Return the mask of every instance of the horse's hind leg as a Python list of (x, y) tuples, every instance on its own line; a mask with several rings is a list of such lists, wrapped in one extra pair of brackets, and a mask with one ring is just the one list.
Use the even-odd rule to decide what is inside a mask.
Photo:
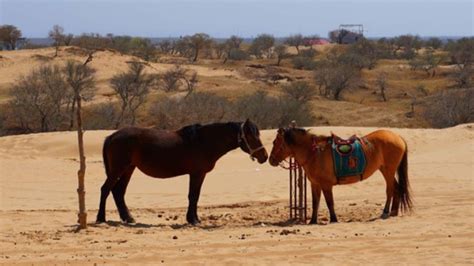
[(385, 168), (387, 167), (382, 167), (380, 170), (382, 173), (385, 179), (386, 183), (386, 201), (381, 218), (385, 219), (389, 218), (390, 214), (390, 207), (393, 197), (394, 199), (395, 187), (395, 181), (396, 183), (395, 176), (395, 170), (389, 169)]
[(333, 223), (338, 222), (336, 214), (334, 208), (334, 202), (332, 190), (332, 186), (328, 188), (323, 188), (323, 192), (327, 206), (329, 210), (330, 216), (330, 222)]
[(129, 223), (135, 223), (135, 219), (131, 216), (127, 206), (126, 205), (124, 197), (128, 185), (133, 172), (136, 166), (131, 165), (124, 171), (120, 178), (112, 189), (112, 193), (118, 210), (122, 221)]
[(106, 210), (106, 201), (109, 194), (111, 190), (115, 185), (117, 181), (117, 178), (110, 176), (111, 177), (107, 177), (106, 181), (104, 183), (101, 188), (101, 194), (99, 208), (96, 221), (97, 223), (101, 223), (106, 221), (105, 208)]
[(398, 189), (398, 183), (395, 179), (394, 182), (394, 194), (392, 202), (391, 213), (390, 211), (390, 216), (398, 216), (398, 213), (400, 202), (399, 194)]

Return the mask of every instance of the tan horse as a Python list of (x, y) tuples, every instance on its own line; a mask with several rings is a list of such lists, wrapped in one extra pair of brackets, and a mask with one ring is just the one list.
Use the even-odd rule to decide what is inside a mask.
[[(323, 192), (330, 214), (330, 222), (337, 222), (334, 206), (332, 187), (338, 184), (351, 184), (368, 178), (377, 170), (381, 170), (386, 182), (386, 201), (382, 216), (384, 219), (390, 216), (397, 216), (399, 210), (406, 211), (412, 208), (407, 171), (407, 146), (405, 141), (395, 133), (385, 130), (378, 130), (361, 138), (366, 160), (366, 167), (362, 175), (345, 177), (341, 180), (336, 177), (333, 163), (331, 143), (333, 137), (315, 135), (302, 128), (280, 128), (274, 142), (269, 161), (272, 166), (277, 166), (287, 157), (292, 156), (304, 169), (311, 183), (313, 211), (310, 223), (317, 224), (317, 215), (321, 191)], [(398, 171), (398, 182), (394, 177)]]

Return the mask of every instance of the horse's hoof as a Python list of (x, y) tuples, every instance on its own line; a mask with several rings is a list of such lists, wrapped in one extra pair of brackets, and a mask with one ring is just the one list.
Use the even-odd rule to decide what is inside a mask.
[(390, 217), (389, 213), (383, 213), (381, 216), (382, 219), (388, 219)]
[(188, 221), (189, 224), (193, 226), (196, 226), (200, 224), (200, 221), (198, 220), (191, 220), (193, 221)]
[(394, 217), (398, 216), (398, 212), (392, 212), (391, 211), (390, 216)]
[(317, 221), (315, 220), (311, 220), (309, 223), (309, 225), (317, 225)]
[(122, 221), (125, 223), (131, 225), (136, 224), (136, 222), (134, 218), (130, 217), (131, 218), (128, 218)]

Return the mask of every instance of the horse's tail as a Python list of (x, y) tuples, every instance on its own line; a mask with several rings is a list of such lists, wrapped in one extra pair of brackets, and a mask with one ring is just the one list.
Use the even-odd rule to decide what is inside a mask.
[(107, 178), (109, 177), (109, 165), (107, 151), (111, 140), (111, 136), (108, 136), (104, 141), (102, 153), (103, 155), (103, 161)]
[(405, 151), (403, 155), (402, 159), (398, 167), (398, 187), (397, 189), (400, 202), (400, 210), (403, 212), (410, 211), (412, 207), (412, 202), (410, 189), (408, 177), (408, 162), (407, 158), (408, 148), (406, 142), (403, 140), (405, 144)]

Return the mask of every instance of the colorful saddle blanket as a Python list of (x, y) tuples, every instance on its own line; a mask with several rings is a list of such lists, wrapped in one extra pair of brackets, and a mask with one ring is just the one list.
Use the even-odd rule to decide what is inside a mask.
[(342, 177), (362, 175), (365, 169), (366, 165), (366, 161), (364, 152), (362, 148), (362, 144), (360, 139), (354, 136), (348, 140), (344, 140), (336, 136), (333, 136), (332, 143), (331, 145), (336, 177), (338, 178)]

